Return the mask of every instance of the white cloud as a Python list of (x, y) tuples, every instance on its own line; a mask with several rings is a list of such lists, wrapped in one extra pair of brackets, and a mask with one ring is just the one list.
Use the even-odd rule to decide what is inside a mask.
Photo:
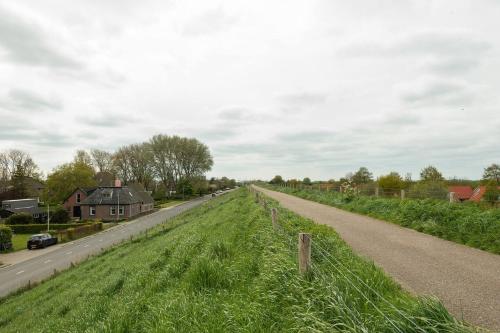
[(408, 1), (386, 0), (377, 2), (328, 0), (254, 1), (224, 0), (215, 4), (204, 1), (105, 1), (20, 0), (0, 7), (0, 149), (22, 148), (30, 151), (45, 171), (69, 159), (76, 148), (98, 147), (112, 150), (123, 144), (144, 141), (157, 132), (199, 137), (210, 146), (215, 158), (214, 175), (226, 175), (237, 178), (269, 178), (278, 172), (287, 177), (333, 178), (364, 165), (376, 173), (397, 170), (416, 174), (423, 164), (435, 164), (448, 176), (480, 177), (483, 166), (499, 160), (498, 79), (500, 52), (499, 27), (500, 5), (493, 1), (478, 4), (470, 0), (459, 2)]

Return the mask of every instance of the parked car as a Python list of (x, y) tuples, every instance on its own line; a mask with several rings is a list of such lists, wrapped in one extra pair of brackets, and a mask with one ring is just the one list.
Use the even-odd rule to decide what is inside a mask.
[(37, 234), (31, 236), (27, 243), (27, 248), (30, 250), (34, 248), (44, 248), (48, 246), (57, 244), (58, 240), (57, 237), (52, 237), (52, 235), (48, 234)]

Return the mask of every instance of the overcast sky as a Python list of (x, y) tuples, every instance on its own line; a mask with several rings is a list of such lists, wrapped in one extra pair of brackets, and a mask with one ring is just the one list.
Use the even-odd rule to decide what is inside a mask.
[(176, 134), (198, 138), (210, 147), (215, 163), (211, 176), (226, 175), (237, 179), (283, 177), (322, 179), (337, 178), (364, 165), (377, 175), (391, 171), (411, 172), (416, 180), (420, 169), (430, 164), (437, 166), (447, 177), (479, 178), (487, 165), (500, 162), (500, 2), (495, 0), (473, 1), (380, 0), (228, 1), (112, 1), (0, 0), (0, 151), (15, 148), (29, 151), (44, 172), (71, 159), (76, 149), (100, 148), (112, 150), (121, 145), (145, 141), (154, 134)]

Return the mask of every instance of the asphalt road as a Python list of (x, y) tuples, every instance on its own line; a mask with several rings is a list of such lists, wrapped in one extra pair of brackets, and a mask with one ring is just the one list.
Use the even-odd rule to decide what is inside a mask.
[(59, 248), (36, 257), (0, 269), (0, 297), (5, 296), (28, 284), (41, 281), (49, 277), (54, 274), (54, 270), (61, 271), (70, 267), (72, 263), (77, 263), (87, 259), (89, 256), (97, 254), (106, 249), (144, 231), (170, 219), (183, 212), (199, 205), (211, 199), (211, 196), (204, 197), (195, 199), (171, 208), (163, 209), (154, 213), (139, 218), (130, 222), (124, 223), (99, 233), (71, 242), (65, 244)]
[(383, 221), (349, 212), (282, 193), (256, 187), (260, 191), (279, 202), (284, 207), (315, 222), (333, 227), (352, 248), (358, 254), (369, 258), (397, 281), (406, 289), (416, 294), (437, 296), (451, 313), (457, 318), (491, 330), (500, 331), (500, 256), (458, 244)]

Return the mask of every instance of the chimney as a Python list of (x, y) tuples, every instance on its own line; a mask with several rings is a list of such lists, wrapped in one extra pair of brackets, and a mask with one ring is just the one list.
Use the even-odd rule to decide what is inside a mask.
[(121, 181), (119, 179), (115, 179), (115, 183), (114, 186), (117, 187), (121, 187)]

